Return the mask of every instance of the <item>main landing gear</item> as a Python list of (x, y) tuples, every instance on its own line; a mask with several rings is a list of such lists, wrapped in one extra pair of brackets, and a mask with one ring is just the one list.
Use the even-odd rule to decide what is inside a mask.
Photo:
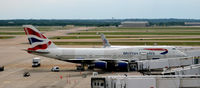
[(85, 71), (85, 68), (86, 64), (80, 64), (82, 65), (78, 65), (77, 64), (76, 69), (80, 71)]
[(137, 63), (135, 62), (132, 62), (128, 63), (128, 64), (125, 70), (126, 72), (133, 71), (137, 71), (138, 67), (137, 69)]

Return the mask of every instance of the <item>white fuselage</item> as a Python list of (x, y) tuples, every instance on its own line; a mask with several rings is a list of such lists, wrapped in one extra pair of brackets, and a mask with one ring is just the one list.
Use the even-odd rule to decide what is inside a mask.
[[(148, 59), (157, 59), (170, 58), (181, 57), (185, 57), (186, 55), (182, 52), (176, 49), (175, 47), (171, 46), (133, 46), (131, 47), (110, 48), (51, 48), (47, 50), (51, 53), (43, 55), (44, 56), (49, 57), (56, 58), (60, 60), (68, 60), (72, 59), (83, 60), (87, 59), (85, 60), (131, 60), (135, 59), (139, 60)], [(166, 54), (161, 54), (162, 52), (166, 52), (164, 51), (148, 50), (144, 50), (147, 48), (161, 48), (166, 49), (168, 50)]]

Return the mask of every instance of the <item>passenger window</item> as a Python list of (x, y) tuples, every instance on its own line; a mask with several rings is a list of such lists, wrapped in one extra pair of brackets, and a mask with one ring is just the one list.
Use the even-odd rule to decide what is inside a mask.
[(172, 48), (172, 50), (176, 50), (176, 48)]

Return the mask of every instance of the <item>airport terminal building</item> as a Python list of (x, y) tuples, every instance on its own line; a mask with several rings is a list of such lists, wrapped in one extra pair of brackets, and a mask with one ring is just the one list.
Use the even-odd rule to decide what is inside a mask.
[(150, 24), (146, 21), (124, 21), (123, 23), (122, 21), (120, 27), (146, 27)]

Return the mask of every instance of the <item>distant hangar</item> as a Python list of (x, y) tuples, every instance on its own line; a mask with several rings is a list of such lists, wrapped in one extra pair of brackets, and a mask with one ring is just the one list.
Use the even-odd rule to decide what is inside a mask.
[(147, 27), (149, 24), (149, 22), (145, 21), (125, 21), (120, 23), (122, 24), (118, 27)]
[(200, 26), (200, 22), (185, 22), (185, 24), (184, 22), (185, 26)]

